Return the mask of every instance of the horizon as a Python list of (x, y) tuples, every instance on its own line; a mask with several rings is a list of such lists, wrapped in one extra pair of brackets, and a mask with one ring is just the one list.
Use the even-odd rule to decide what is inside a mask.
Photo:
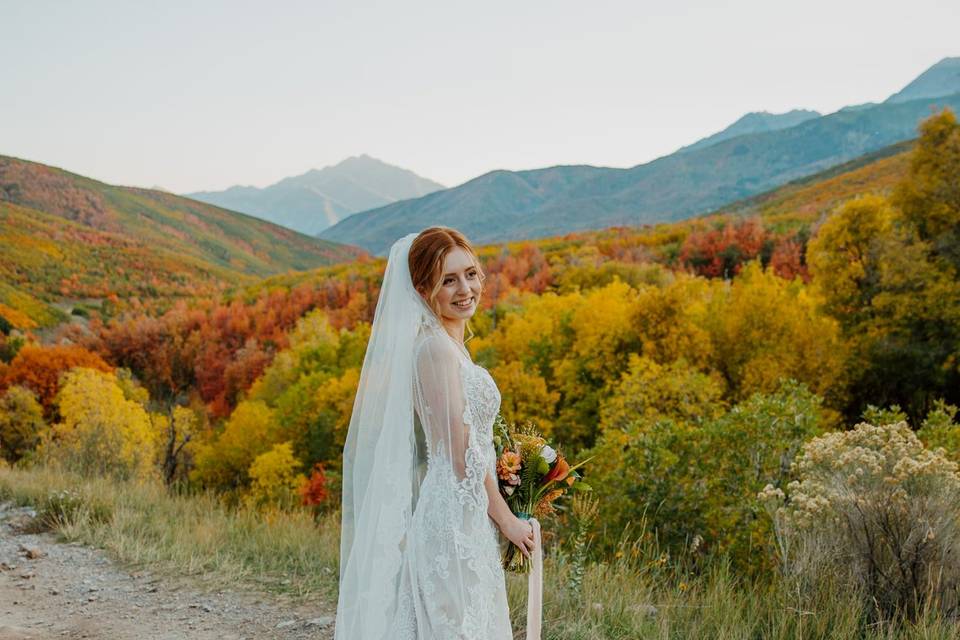
[(809, 109), (828, 115), (846, 106), (884, 101), (941, 59), (958, 56), (952, 25), (960, 22), (960, 5), (928, 0), (912, 7), (878, 8), (861, 1), (840, 7), (824, 2), (802, 8), (776, 8), (751, 0), (730, 9), (690, 0), (679, 5), (643, 7), (609, 1), (591, 8), (535, 2), (518, 8), (501, 2), (478, 11), (425, 1), (423, 16), (399, 7), (364, 4), (288, 2), (284, 11), (235, 8), (226, 3), (169, 5), (163, 10), (106, 1), (78, 8), (39, 3), (9, 8), (0, 54), (23, 61), (9, 70), (4, 87), (19, 99), (0, 101), (0, 153), (57, 167), (111, 184), (163, 189), (178, 194), (245, 186), (262, 187), (363, 154), (452, 188), (493, 170), (529, 170), (566, 164), (618, 168), (646, 163), (721, 130), (748, 113)]

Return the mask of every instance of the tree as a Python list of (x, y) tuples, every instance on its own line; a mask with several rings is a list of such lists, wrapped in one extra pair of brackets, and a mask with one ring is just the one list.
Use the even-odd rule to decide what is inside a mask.
[(35, 393), (44, 410), (45, 418), (52, 419), (55, 408), (55, 400), (60, 387), (59, 379), (61, 374), (74, 367), (81, 367), (94, 369), (104, 372), (111, 372), (113, 368), (99, 356), (80, 346), (67, 345), (42, 346), (35, 344), (27, 344), (22, 347), (12, 361), (0, 384), (0, 389), (15, 385), (20, 385), (28, 388)]
[(867, 403), (899, 404), (915, 422), (930, 410), (938, 397), (954, 403), (960, 400), (960, 281), (957, 270), (960, 258), (960, 186), (960, 128), (948, 112), (928, 119), (921, 127), (921, 136), (911, 155), (910, 173), (895, 187), (892, 202), (873, 195), (848, 202), (822, 225), (810, 246), (809, 262), (817, 285), (823, 292), (827, 311), (840, 321), (852, 353), (848, 373), (855, 391), (846, 413), (857, 416)]
[(21, 386), (11, 386), (0, 397), (0, 456), (11, 463), (16, 462), (26, 454), (34, 449), (39, 441), (39, 435), (44, 426), (43, 411), (31, 390)]
[(62, 420), (43, 433), (39, 449), (42, 458), (88, 476), (107, 475), (123, 479), (148, 477), (155, 473), (159, 452), (159, 435), (150, 416), (139, 403), (125, 398), (114, 374), (93, 369), (77, 367), (64, 374), (62, 387), (57, 396), (58, 409)]
[(869, 319), (873, 299), (881, 290), (881, 266), (886, 257), (892, 254), (902, 242), (897, 238), (895, 224), (896, 214), (885, 198), (873, 195), (865, 195), (847, 202), (822, 224), (809, 244), (808, 257), (817, 287), (823, 292), (826, 310), (841, 321), (846, 329), (850, 329)]
[(839, 325), (834, 319), (821, 312), (819, 300), (798, 280), (787, 281), (778, 277), (769, 269), (763, 269), (758, 262), (751, 262), (732, 283), (714, 282), (714, 292), (703, 320), (713, 341), (712, 364), (724, 377), (732, 400), (743, 400), (756, 392), (771, 393), (778, 387), (782, 378), (793, 378), (810, 386), (813, 391), (824, 396), (831, 406), (842, 407), (846, 399), (844, 392), (845, 353)]
[(630, 354), (629, 367), (622, 375), (612, 395), (601, 405), (601, 430), (624, 429), (637, 420), (654, 421), (661, 418), (669, 418), (695, 424), (716, 417), (724, 411), (723, 396), (724, 385), (719, 376), (702, 373), (690, 366), (682, 359), (662, 366), (648, 357)]
[(901, 210), (905, 219), (916, 229), (919, 239), (929, 243), (932, 257), (952, 266), (954, 272), (960, 271), (960, 126), (955, 115), (948, 109), (929, 118), (921, 124), (919, 140), (911, 154), (910, 170), (906, 178), (897, 185), (892, 198), (893, 204)]
[(190, 475), (191, 480), (208, 487), (226, 491), (243, 488), (249, 485), (249, 469), (256, 457), (268, 450), (279, 441), (279, 430), (276, 424), (273, 410), (261, 401), (242, 401), (227, 420), (223, 431), (206, 442), (191, 443), (194, 453), (195, 466)]
[(552, 433), (557, 403), (560, 397), (558, 392), (549, 390), (545, 380), (535, 372), (526, 370), (520, 362), (514, 361), (497, 366), (490, 372), (500, 390), (502, 398), (500, 411), (506, 421), (511, 423), (522, 424), (527, 421), (535, 422), (543, 434), (548, 436)]
[(275, 445), (268, 451), (256, 457), (249, 469), (248, 474), (251, 480), (249, 489), (244, 497), (244, 502), (249, 506), (257, 508), (267, 505), (273, 505), (289, 508), (294, 504), (298, 488), (306, 482), (306, 476), (297, 472), (303, 464), (294, 457), (291, 442), (283, 442)]

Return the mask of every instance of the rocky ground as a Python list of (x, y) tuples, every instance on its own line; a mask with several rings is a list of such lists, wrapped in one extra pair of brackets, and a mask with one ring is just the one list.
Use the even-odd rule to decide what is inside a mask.
[(31, 509), (0, 502), (0, 640), (96, 639), (113, 640), (175, 640), (319, 639), (333, 638), (333, 609), (325, 602), (312, 606), (296, 605), (276, 595), (243, 591), (208, 591), (186, 578), (153, 575), (150, 571), (127, 571), (110, 559), (104, 551), (73, 543), (59, 543), (52, 533), (27, 533), (34, 514)]

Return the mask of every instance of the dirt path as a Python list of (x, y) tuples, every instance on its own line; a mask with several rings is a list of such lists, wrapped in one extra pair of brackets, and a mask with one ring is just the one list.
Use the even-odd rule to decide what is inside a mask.
[(267, 638), (291, 640), (333, 638), (333, 611), (326, 605), (296, 606), (276, 595), (229, 591), (209, 592), (187, 579), (155, 576), (147, 571), (126, 571), (108, 558), (105, 552), (75, 543), (59, 543), (52, 534), (26, 534), (21, 529), (33, 516), (32, 510), (0, 502), (0, 640), (100, 639), (105, 640), (241, 640)]

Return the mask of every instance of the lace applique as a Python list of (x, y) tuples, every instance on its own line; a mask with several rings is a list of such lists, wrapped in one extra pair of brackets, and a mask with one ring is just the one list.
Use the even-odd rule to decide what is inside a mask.
[(463, 421), (468, 430), (464, 479), (456, 479), (451, 462), (443, 451), (429, 451), (427, 472), (421, 485), (417, 506), (409, 529), (393, 636), (398, 640), (511, 640), (512, 634), (496, 530), (487, 513), (488, 501), (484, 480), (487, 472), (495, 473), (495, 452), (492, 441), (492, 426), (501, 402), (500, 394), (490, 374), (461, 353), (459, 370), (465, 398)]

